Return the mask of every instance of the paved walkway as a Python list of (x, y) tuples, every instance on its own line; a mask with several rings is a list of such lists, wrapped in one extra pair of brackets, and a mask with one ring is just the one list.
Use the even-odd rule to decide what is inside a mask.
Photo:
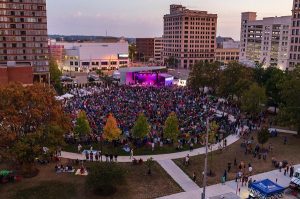
[[(230, 195), (234, 196), (238, 198), (245, 199), (248, 197), (249, 193), (247, 187), (241, 187), (241, 183), (239, 181), (238, 183), (234, 181), (230, 181), (225, 184), (226, 185), (218, 184), (210, 186), (209, 187), (208, 185), (206, 194), (207, 198), (219, 198), (216, 196), (225, 196)], [(268, 172), (251, 176), (252, 179), (257, 181), (265, 179), (269, 179), (275, 182), (276, 182), (276, 177), (278, 180), (278, 184), (284, 187), (288, 187), (291, 179), (288, 176), (284, 176), (283, 171), (281, 172), (280, 173), (278, 169)], [(195, 190), (187, 192), (183, 192), (159, 198), (160, 199), (194, 199), (201, 198), (202, 188), (197, 189), (199, 190)], [(242, 191), (239, 193), (235, 192), (239, 187)], [(295, 165), (295, 170), (300, 167), (300, 163), (299, 165)]]
[(199, 189), (198, 185), (194, 182), (192, 181), (190, 177), (186, 174), (171, 160), (160, 160), (158, 161), (157, 161), (162, 167), (175, 181), (185, 192), (194, 191)]
[[(148, 155), (134, 156), (134, 158), (138, 159), (142, 159), (145, 161), (150, 158), (152, 157), (153, 159), (157, 161), (164, 160), (168, 160), (182, 158), (186, 157), (188, 153), (191, 156), (195, 156), (203, 154), (205, 154), (205, 147), (200, 147), (202, 148), (195, 149), (191, 152), (192, 151), (186, 151), (168, 154), (152, 155)], [(62, 151), (61, 156), (63, 158), (71, 159), (75, 160), (77, 159), (81, 160), (85, 160), (85, 155), (83, 154), (74, 153), (66, 152)], [(227, 146), (228, 146), (234, 143), (239, 140), (239, 137), (235, 135), (231, 135), (226, 138), (227, 140)], [(118, 158), (118, 162), (129, 162), (133, 161), (128, 157), (130, 156), (119, 156)], [(217, 150), (218, 149), (218, 145), (214, 145), (213, 147), (213, 151)]]

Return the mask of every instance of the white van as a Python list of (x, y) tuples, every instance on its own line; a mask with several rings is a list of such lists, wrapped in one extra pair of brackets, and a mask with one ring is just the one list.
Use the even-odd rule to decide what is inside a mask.
[(294, 175), (291, 180), (290, 185), (292, 188), (295, 188), (300, 190), (300, 168), (299, 168), (295, 171)]

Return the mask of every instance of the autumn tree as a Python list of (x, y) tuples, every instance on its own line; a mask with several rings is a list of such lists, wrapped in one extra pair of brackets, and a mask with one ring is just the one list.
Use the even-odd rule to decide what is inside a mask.
[(10, 84), (7, 86), (0, 86), (0, 151), (0, 155), (8, 160), (17, 161), (25, 170), (25, 172), (32, 172), (36, 170), (33, 163), (35, 158), (38, 158), (44, 155), (43, 147), (48, 149), (50, 153), (55, 151), (59, 145), (63, 145), (63, 134), (69, 131), (71, 127), (70, 117), (64, 113), (60, 102), (55, 99), (56, 92), (48, 86), (40, 84), (36, 84), (32, 86), (24, 87), (20, 84)]
[(121, 131), (118, 126), (117, 123), (116, 118), (111, 114), (109, 114), (106, 124), (104, 128), (103, 137), (104, 139), (110, 142), (115, 141), (119, 139), (121, 135)]
[(76, 125), (74, 129), (76, 137), (83, 137), (88, 134), (91, 133), (91, 127), (90, 127), (88, 119), (85, 111), (80, 111), (78, 114), (76, 121)]
[(132, 130), (133, 136), (134, 138), (138, 138), (141, 139), (148, 135), (148, 134), (150, 131), (150, 125), (148, 123), (147, 119), (143, 113), (140, 113), (136, 121)]
[(178, 119), (176, 115), (176, 113), (172, 112), (172, 114), (171, 112), (165, 122), (164, 129), (164, 137), (167, 138), (174, 140), (176, 140), (178, 137), (180, 132), (179, 130)]

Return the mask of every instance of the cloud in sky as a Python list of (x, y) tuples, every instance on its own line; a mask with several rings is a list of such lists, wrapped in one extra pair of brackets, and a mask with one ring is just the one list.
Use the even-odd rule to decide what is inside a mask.
[(48, 29), (50, 34), (58, 34), (77, 35), (81, 34), (86, 35), (105, 35), (107, 30), (108, 35), (115, 36), (138, 37), (148, 37), (161, 36), (163, 32), (163, 15), (169, 12), (169, 5), (173, 3), (182, 4), (188, 8), (200, 10), (206, 10), (210, 13), (218, 13), (218, 35), (229, 36), (239, 39), (240, 29), (240, 16), (241, 12), (250, 11), (257, 11), (259, 17), (289, 15), (291, 14), (292, 0), (109, 0), (47, 0), (48, 20)]

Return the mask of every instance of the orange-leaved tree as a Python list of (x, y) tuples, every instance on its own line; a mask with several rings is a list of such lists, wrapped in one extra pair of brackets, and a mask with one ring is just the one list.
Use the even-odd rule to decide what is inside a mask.
[(119, 139), (121, 135), (121, 131), (118, 126), (117, 123), (116, 118), (110, 113), (107, 119), (106, 125), (105, 125), (103, 134), (103, 138), (108, 141), (110, 142), (115, 141)]
[(37, 84), (25, 87), (20, 84), (0, 85), (0, 88), (0, 152), (0, 156), (9, 160), (12, 160), (24, 167), (26, 172), (31, 172), (35, 170), (34, 163), (35, 158), (39, 158), (45, 155), (45, 148), (48, 154), (54, 153), (55, 150), (64, 143), (63, 137), (64, 133), (69, 131), (71, 127), (70, 117), (64, 113), (61, 103), (55, 99), (56, 92), (47, 85)]

